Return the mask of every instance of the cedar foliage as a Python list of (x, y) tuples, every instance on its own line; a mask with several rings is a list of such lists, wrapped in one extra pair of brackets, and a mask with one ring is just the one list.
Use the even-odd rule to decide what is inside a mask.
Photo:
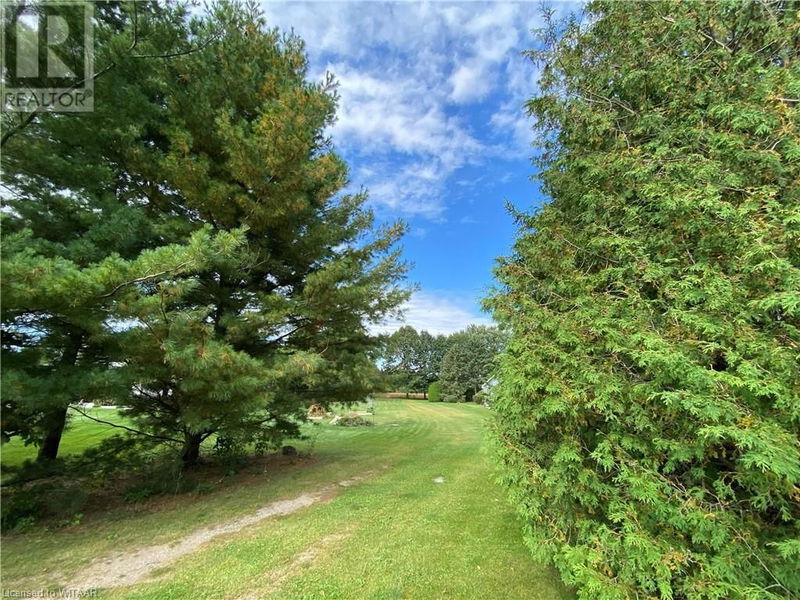
[(517, 214), (520, 230), (512, 255), (498, 262), (499, 286), (487, 302), (514, 333), (500, 362), (494, 427), (504, 480), (523, 519), (526, 540), (536, 557), (553, 562), (584, 599), (661, 598), (793, 598), (800, 594), (800, 364), (800, 79), (798, 72), (800, 21), (796, 3), (780, 2), (591, 2), (585, 22), (550, 23), (543, 31), (543, 49), (529, 54), (543, 66), (539, 93), (527, 106), (541, 134), (540, 182), (550, 201), (533, 215)]

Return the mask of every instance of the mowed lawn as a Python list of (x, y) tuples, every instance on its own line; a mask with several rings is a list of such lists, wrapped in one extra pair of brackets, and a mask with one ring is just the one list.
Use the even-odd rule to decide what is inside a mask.
[[(76, 454), (96, 445), (104, 439), (121, 431), (120, 429), (111, 427), (92, 420), (70, 409), (68, 416), (69, 420), (68, 429), (63, 438), (59, 450), (61, 456)], [(30, 445), (26, 446), (19, 438), (15, 438), (0, 447), (0, 458), (3, 466), (16, 466), (27, 460), (32, 460), (36, 458), (36, 448)], [(94, 408), (83, 411), (90, 416), (101, 420), (119, 424), (126, 424), (126, 420), (121, 417), (116, 409), (110, 408)]]
[[(75, 581), (75, 576), (99, 558), (156, 544), (174, 544), (193, 531), (250, 514), (273, 501), (292, 498), (353, 477), (364, 477), (348, 487), (338, 488), (335, 496), (287, 515), (269, 518), (201, 545), (196, 551), (158, 569), (151, 581), (100, 591), (100, 597), (154, 599), (225, 599), (270, 598), (286, 600), (318, 598), (340, 599), (445, 598), (524, 600), (573, 598), (552, 570), (534, 563), (522, 542), (519, 525), (502, 492), (494, 483), (491, 459), (484, 451), (484, 423), (489, 411), (480, 406), (429, 403), (424, 400), (377, 400), (374, 427), (309, 426), (310, 439), (293, 443), (302, 451), (311, 451), (313, 458), (286, 462), (234, 480), (205, 495), (190, 494), (126, 506), (86, 517), (80, 526), (8, 536), (3, 539), (3, 588), (8, 589), (56, 588)], [(80, 434), (80, 423), (66, 437)]]

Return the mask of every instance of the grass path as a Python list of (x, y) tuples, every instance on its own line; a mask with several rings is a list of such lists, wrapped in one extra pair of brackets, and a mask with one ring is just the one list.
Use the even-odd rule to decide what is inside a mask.
[(361, 474), (372, 473), (364, 479), (340, 490), (327, 501), (312, 503), (301, 510), (251, 522), (245, 527), (215, 535), (200, 546), (151, 572), (152, 581), (101, 591), (101, 597), (151, 599), (281, 599), (334, 598), (349, 599), (436, 598), (548, 600), (572, 598), (551, 570), (533, 563), (521, 540), (520, 528), (501, 491), (492, 483), (490, 459), (482, 452), (486, 409), (471, 405), (433, 404), (418, 400), (377, 400), (375, 427), (351, 428), (326, 425), (312, 427), (312, 439), (295, 443), (302, 451), (312, 448), (315, 459), (246, 476), (205, 496), (186, 495), (148, 504), (119, 508), (87, 519), (82, 525), (61, 530), (10, 536), (3, 540), (3, 587), (7, 589), (37, 589), (63, 586), (88, 568), (104, 568), (97, 560), (155, 545), (172, 545), (200, 530), (242, 518), (276, 501), (291, 499)]

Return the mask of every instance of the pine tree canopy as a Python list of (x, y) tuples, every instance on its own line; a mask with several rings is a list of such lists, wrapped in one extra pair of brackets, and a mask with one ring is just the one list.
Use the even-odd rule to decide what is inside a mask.
[[(201, 17), (188, 17), (180, 6), (124, 3), (105, 14), (106, 27), (99, 26), (98, 63), (105, 59), (114, 67), (96, 81), (96, 112), (79, 116), (41, 115), (9, 139), (2, 159), (12, 173), (10, 189), (13, 193), (7, 269), (13, 311), (3, 313), (4, 329), (25, 334), (31, 353), (12, 341), (3, 349), (16, 365), (20, 383), (33, 372), (45, 371), (49, 387), (67, 390), (49, 402), (57, 412), (78, 399), (90, 399), (91, 380), (81, 386), (68, 385), (76, 371), (84, 378), (111, 365), (115, 384), (102, 392), (120, 404), (143, 432), (182, 444), (185, 461), (196, 461), (200, 443), (215, 433), (222, 444), (256, 442), (261, 449), (276, 445), (285, 433), (294, 432), (309, 403), (359, 401), (374, 383), (375, 367), (369, 354), (378, 342), (367, 329), (393, 311), (409, 295), (402, 282), (406, 268), (395, 245), (404, 231), (400, 223), (378, 226), (366, 206), (366, 192), (346, 196), (347, 168), (324, 133), (335, 117), (337, 98), (333, 76), (322, 83), (307, 82), (303, 42), (268, 27), (256, 6), (221, 2)], [(16, 432), (46, 408), (25, 391), (35, 384), (30, 381), (3, 399), (11, 415), (27, 415), (7, 430)], [(26, 318), (34, 313), (50, 319), (35, 334)], [(67, 150), (74, 139), (83, 140), (83, 149), (74, 154)], [(46, 150), (45, 160), (32, 157), (35, 144)]]
[(517, 214), (520, 230), (512, 255), (501, 260), (496, 272), (499, 284), (488, 303), (513, 334), (499, 368), (494, 428), (505, 481), (523, 519), (526, 540), (536, 557), (553, 562), (584, 599), (671, 598), (679, 599), (790, 598), (800, 595), (800, 152), (800, 12), (793, 2), (591, 2), (584, 22), (553, 23), (542, 32), (543, 49), (529, 54), (543, 66), (539, 94), (527, 104), (541, 135), (540, 182), (550, 201), (534, 214)]

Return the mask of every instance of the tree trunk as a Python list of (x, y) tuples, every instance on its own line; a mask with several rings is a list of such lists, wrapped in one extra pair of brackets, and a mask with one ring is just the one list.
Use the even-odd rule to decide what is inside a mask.
[(60, 443), (65, 426), (67, 411), (67, 407), (65, 406), (55, 410), (47, 417), (51, 424), (45, 435), (38, 452), (37, 460), (41, 462), (53, 460), (57, 458)]
[(198, 461), (200, 452), (200, 445), (203, 439), (201, 434), (193, 434), (185, 431), (184, 436), (184, 444), (181, 456), (184, 465), (189, 466), (195, 465)]
[[(53, 461), (57, 458), (61, 440), (66, 422), (68, 405), (53, 409), (46, 417), (45, 422), (47, 428), (39, 448), (37, 462)], [(83, 342), (83, 336), (73, 334), (70, 338), (70, 342), (65, 348), (58, 367), (75, 367), (79, 351)]]

